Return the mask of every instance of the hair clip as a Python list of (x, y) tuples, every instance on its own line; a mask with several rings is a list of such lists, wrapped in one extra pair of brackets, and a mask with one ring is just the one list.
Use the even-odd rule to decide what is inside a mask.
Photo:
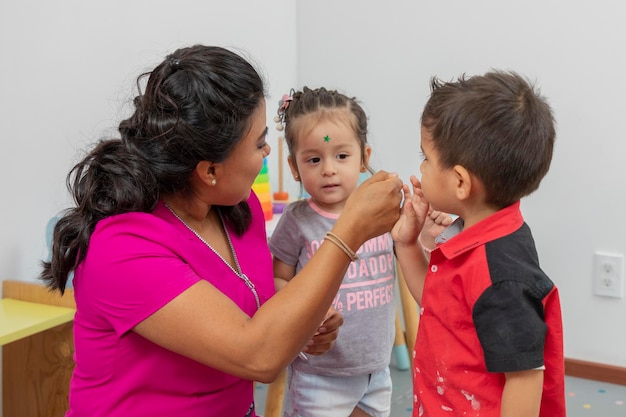
[(277, 112), (277, 116), (274, 117), (274, 121), (277, 123), (275, 128), (279, 131), (283, 131), (284, 127), (285, 114), (289, 106), (291, 101), (293, 100), (294, 91), (295, 90), (291, 89), (290, 94), (284, 94), (281, 99), (278, 103), (279, 106)]
[(173, 70), (177, 70), (180, 69), (180, 59), (173, 57), (175, 56), (169, 55), (168, 58), (169, 64)]

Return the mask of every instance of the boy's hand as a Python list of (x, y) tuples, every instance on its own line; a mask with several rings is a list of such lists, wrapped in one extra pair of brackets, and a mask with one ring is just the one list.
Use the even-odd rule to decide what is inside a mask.
[(420, 183), (416, 176), (411, 176), (411, 180), (413, 192), (411, 193), (408, 185), (403, 184), (404, 198), (404, 204), (402, 208), (400, 217), (394, 226), (391, 232), (393, 240), (398, 244), (405, 244), (410, 245), (415, 243), (420, 232), (423, 228), (428, 218), (429, 205), (423, 195)]
[(453, 221), (452, 217), (447, 213), (435, 210), (429, 210), (429, 211), (420, 234), (419, 239), (426, 250), (431, 250), (436, 247), (435, 238), (445, 230)]

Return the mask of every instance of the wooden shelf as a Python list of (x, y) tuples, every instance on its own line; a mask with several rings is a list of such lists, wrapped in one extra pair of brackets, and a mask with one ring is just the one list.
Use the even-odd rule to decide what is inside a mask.
[(74, 366), (73, 320), (76, 309), (73, 290), (68, 288), (63, 296), (56, 292), (52, 292), (40, 283), (6, 280), (2, 282), (2, 297), (0, 301), (0, 344), (2, 348), (2, 416), (7, 417), (63, 417), (68, 409), (68, 390), (71, 376)]
[(24, 301), (6, 298), (0, 299), (0, 345), (4, 345), (63, 324), (72, 321), (75, 313), (74, 309)]

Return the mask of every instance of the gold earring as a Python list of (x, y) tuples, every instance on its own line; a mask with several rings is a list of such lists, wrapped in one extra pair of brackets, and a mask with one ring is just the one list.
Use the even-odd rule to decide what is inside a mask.
[(296, 181), (300, 181), (300, 179), (299, 175), (296, 174), (294, 177), (295, 182)]

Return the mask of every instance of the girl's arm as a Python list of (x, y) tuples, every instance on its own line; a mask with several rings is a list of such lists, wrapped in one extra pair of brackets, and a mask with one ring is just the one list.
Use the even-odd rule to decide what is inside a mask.
[(275, 286), (275, 290), (278, 291), (282, 289), (295, 275), (296, 269), (296, 265), (289, 265), (283, 262), (277, 258), (273, 256), (273, 266)]

